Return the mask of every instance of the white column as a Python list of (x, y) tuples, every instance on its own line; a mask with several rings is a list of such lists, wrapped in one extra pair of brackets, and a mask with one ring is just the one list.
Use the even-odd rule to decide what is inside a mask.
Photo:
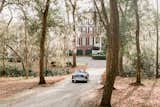
[(90, 44), (88, 45), (92, 46), (93, 42), (92, 44), (93, 40), (93, 37), (91, 35), (89, 38)]
[(86, 38), (84, 37), (82, 37), (82, 46), (85, 46), (86, 44)]
[(102, 37), (100, 35), (99, 39), (100, 37), (100, 43), (99, 41), (100, 48), (100, 52), (102, 49)]

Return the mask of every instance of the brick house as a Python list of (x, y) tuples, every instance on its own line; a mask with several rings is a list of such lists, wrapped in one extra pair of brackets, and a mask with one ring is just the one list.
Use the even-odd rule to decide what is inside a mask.
[(78, 29), (77, 33), (78, 31), (77, 40), (77, 53), (82, 52), (82, 55), (86, 55), (91, 54), (92, 47), (98, 47), (100, 48), (100, 52), (104, 46), (104, 35), (102, 30), (104, 29), (99, 25), (94, 23), (93, 19), (91, 19), (87, 18), (89, 19), (84, 19), (79, 23), (77, 27), (78, 28), (77, 31)]

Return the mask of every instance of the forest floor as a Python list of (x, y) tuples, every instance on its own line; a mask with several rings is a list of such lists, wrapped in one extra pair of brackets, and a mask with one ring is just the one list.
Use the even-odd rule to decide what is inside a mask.
[[(24, 77), (1, 77), (0, 80), (0, 99), (6, 98), (15, 94), (22, 91), (27, 89), (31, 89), (35, 87), (38, 87), (38, 79), (39, 81), (38, 77), (36, 78), (31, 78), (31, 77), (28, 79), (27, 79)], [(52, 84), (53, 84), (62, 80), (65, 79), (66, 76), (57, 76), (53, 77), (47, 77), (45, 78), (47, 83), (48, 84), (43, 86), (46, 86)]]
[[(142, 81), (143, 85), (141, 86), (137, 86), (129, 85), (134, 82), (135, 82), (135, 78), (131, 78), (125, 77), (127, 78), (117, 77), (116, 80), (114, 87), (117, 88), (113, 91), (112, 98), (112, 107), (160, 107), (160, 79), (143, 79)], [(92, 91), (89, 95), (93, 97), (88, 101), (92, 102), (96, 102), (98, 103), (95, 105), (99, 105), (102, 97), (103, 92), (103, 88), (99, 88), (98, 90), (94, 91)]]
[[(0, 99), (4, 99), (14, 95), (15, 94), (25, 90), (34, 88), (39, 86), (38, 84), (39, 78), (37, 77), (30, 77), (27, 79), (24, 77), (0, 77)], [(45, 85), (41, 85), (46, 87), (49, 86), (55, 83), (65, 79), (65, 78), (69, 76), (70, 75), (64, 75), (60, 76), (46, 77), (45, 77), (47, 84)], [(87, 67), (87, 65), (78, 65), (77, 67), (73, 68), (70, 69), (71, 73), (75, 71), (77, 69), (84, 69), (84, 71)]]

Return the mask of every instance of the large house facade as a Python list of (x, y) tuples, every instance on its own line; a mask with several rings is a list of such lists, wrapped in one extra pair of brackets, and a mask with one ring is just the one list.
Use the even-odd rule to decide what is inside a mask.
[(78, 29), (77, 42), (77, 53), (82, 52), (82, 55), (87, 55), (91, 54), (93, 46), (94, 47), (96, 47), (100, 50), (98, 51), (102, 51), (104, 46), (104, 33), (102, 29), (103, 29), (101, 25), (100, 27), (100, 24), (95, 24), (93, 20), (93, 18), (86, 18), (84, 19), (83, 19), (78, 23), (77, 28), (78, 28), (77, 31)]

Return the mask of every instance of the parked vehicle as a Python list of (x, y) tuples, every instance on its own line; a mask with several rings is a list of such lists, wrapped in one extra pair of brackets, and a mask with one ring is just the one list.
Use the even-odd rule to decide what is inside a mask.
[(76, 71), (72, 76), (72, 83), (81, 82), (86, 82), (87, 83), (89, 79), (89, 74), (87, 72), (80, 70)]

